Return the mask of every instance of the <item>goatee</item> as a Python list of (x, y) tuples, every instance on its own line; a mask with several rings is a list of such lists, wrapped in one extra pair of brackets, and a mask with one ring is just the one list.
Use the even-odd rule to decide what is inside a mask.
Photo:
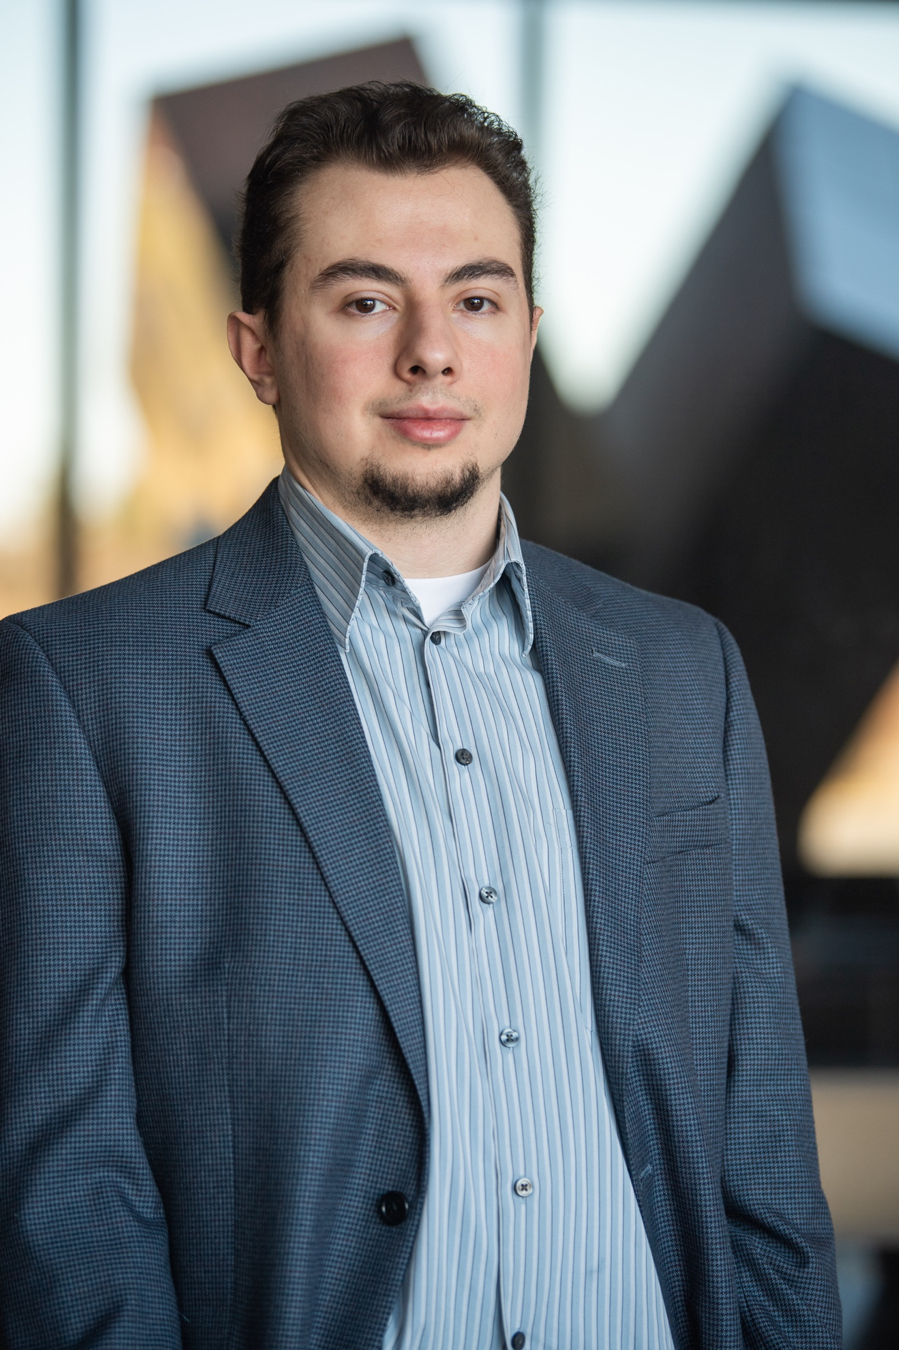
[(389, 473), (370, 460), (364, 468), (357, 492), (358, 497), (369, 509), (410, 519), (425, 520), (448, 516), (471, 501), (483, 481), (477, 463), (469, 462), (458, 470), (431, 481), (421, 482), (400, 473)]

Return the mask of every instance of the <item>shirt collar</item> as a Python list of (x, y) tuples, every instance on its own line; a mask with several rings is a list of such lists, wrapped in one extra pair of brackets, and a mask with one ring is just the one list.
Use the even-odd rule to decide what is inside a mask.
[[(393, 564), (381, 551), (353, 527), (332, 512), (296, 481), (285, 466), (277, 485), (281, 503), (308, 567), (330, 628), (339, 646), (348, 650), (350, 633), (366, 585), (376, 574), (382, 583), (385, 573), (402, 580)], [(524, 633), (523, 651), (527, 654), (533, 643), (533, 621), (527, 585), (527, 574), (514, 515), (505, 495), (500, 496), (500, 526), (497, 547), (480, 585), (462, 607), (463, 614), (506, 573), (520, 611)]]

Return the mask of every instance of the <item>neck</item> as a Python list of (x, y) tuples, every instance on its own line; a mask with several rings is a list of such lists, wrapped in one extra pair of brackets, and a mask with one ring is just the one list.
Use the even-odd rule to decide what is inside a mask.
[(403, 576), (419, 579), (457, 575), (474, 570), (488, 562), (496, 548), (499, 512), (500, 474), (498, 470), (483, 482), (469, 502), (446, 516), (423, 519), (409, 519), (386, 510), (371, 509), (336, 498), (326, 485), (313, 482), (301, 466), (289, 462), (288, 469), (294, 478), (332, 512), (361, 533), (385, 555)]

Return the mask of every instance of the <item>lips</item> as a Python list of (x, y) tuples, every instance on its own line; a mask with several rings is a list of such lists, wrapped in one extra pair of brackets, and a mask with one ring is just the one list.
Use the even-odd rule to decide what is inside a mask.
[(458, 436), (469, 419), (454, 408), (442, 406), (436, 407), (415, 406), (401, 409), (381, 416), (401, 436), (422, 445), (438, 445), (447, 444)]

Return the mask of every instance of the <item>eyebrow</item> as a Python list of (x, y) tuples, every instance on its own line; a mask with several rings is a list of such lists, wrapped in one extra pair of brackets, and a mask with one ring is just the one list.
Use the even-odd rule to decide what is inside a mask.
[(394, 269), (382, 264), (358, 258), (349, 258), (337, 262), (322, 270), (312, 283), (312, 290), (323, 289), (340, 281), (356, 279), (381, 282), (389, 285), (408, 286), (408, 279)]
[[(376, 262), (359, 258), (350, 258), (338, 261), (322, 270), (312, 283), (312, 290), (321, 290), (342, 281), (351, 280), (373, 281), (400, 287), (408, 287), (410, 283), (406, 276), (392, 268)], [(486, 258), (464, 264), (452, 270), (444, 277), (443, 286), (447, 287), (488, 278), (494, 278), (506, 281), (517, 287), (518, 279), (513, 268), (498, 259)]]
[(487, 278), (493, 278), (506, 281), (517, 287), (518, 283), (517, 275), (512, 267), (498, 259), (487, 258), (465, 264), (451, 271), (444, 279), (444, 286), (451, 286)]

